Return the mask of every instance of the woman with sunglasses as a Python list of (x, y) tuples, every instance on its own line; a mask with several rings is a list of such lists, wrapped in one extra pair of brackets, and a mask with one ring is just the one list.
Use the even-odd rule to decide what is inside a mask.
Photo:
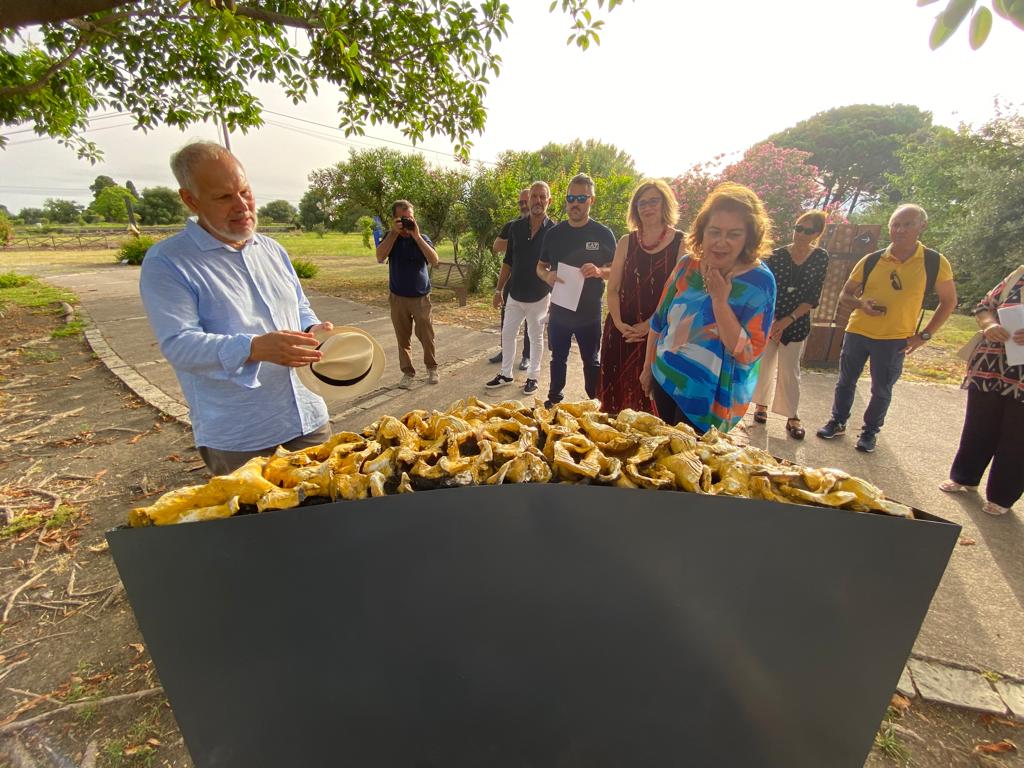
[(776, 293), (774, 276), (760, 261), (771, 249), (771, 222), (760, 199), (750, 188), (726, 182), (715, 189), (701, 207), (686, 239), (690, 254), (681, 257), (665, 287), (657, 309), (651, 319), (641, 385), (657, 406), (659, 416), (668, 423), (687, 423), (701, 434), (713, 427), (725, 433), (743, 417), (753, 393), (758, 367), (772, 324)]
[(795, 439), (804, 440), (805, 432), (798, 415), (800, 389), (800, 361), (805, 342), (810, 333), (810, 313), (819, 303), (828, 265), (828, 253), (817, 245), (825, 226), (826, 216), (822, 211), (806, 211), (796, 221), (792, 242), (773, 251), (766, 264), (775, 276), (777, 292), (774, 320), (762, 360), (758, 380), (753, 397), (755, 408), (753, 419), (757, 424), (766, 424), (768, 415), (767, 403), (771, 402), (773, 412), (787, 417), (786, 430)]
[(626, 408), (654, 413), (654, 406), (641, 387), (639, 379), (643, 366), (650, 319), (656, 308), (666, 281), (673, 271), (680, 253), (683, 235), (675, 226), (678, 219), (678, 205), (673, 192), (661, 179), (644, 179), (635, 190), (631, 199), (627, 220), (630, 232), (618, 240), (608, 280), (607, 302), (608, 310), (601, 346), (600, 376), (597, 395), (605, 412), (616, 413)]

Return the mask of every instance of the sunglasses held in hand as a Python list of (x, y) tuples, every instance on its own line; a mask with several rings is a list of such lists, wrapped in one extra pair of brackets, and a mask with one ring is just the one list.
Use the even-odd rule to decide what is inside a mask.
[(567, 194), (565, 198), (567, 202), (572, 203), (584, 203), (589, 199), (590, 195), (581, 194), (575, 195), (571, 194)]

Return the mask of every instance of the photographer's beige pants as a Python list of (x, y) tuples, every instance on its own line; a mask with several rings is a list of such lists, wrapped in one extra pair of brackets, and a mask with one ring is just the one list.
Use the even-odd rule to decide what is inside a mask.
[(400, 368), (402, 372), (411, 376), (415, 375), (415, 369), (411, 357), (411, 336), (414, 331), (423, 348), (423, 356), (424, 364), (428, 371), (436, 369), (434, 330), (432, 326), (431, 311), (432, 306), (429, 295), (418, 297), (406, 297), (391, 293), (389, 299), (391, 317), (397, 340)]

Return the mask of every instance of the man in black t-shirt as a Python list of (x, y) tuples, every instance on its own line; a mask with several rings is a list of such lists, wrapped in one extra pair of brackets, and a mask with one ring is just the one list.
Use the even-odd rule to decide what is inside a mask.
[[(532, 345), (529, 368), (523, 392), (528, 395), (537, 392), (540, 367), (544, 352), (543, 326), (547, 315), (550, 287), (536, 274), (536, 266), (545, 232), (555, 226), (546, 214), (550, 201), (550, 189), (544, 181), (531, 184), (529, 197), (530, 217), (514, 221), (509, 229), (508, 245), (494, 298), (494, 307), (505, 306), (505, 317), (502, 330), (502, 367), (500, 373), (484, 385), (491, 390), (513, 383), (512, 371), (516, 356), (518, 328), (525, 318)], [(503, 302), (503, 291), (509, 285), (508, 300)]]
[[(509, 235), (512, 224), (519, 219), (514, 219), (504, 225), (499, 235), (495, 240), (492, 247), (493, 253), (504, 255), (507, 249)], [(525, 188), (519, 192), (518, 204), (520, 219), (528, 217), (530, 213), (529, 198), (529, 188)], [(524, 322), (524, 341), (522, 358), (519, 364), (519, 370), (525, 371), (529, 368), (530, 342), (528, 331)], [(502, 297), (501, 316), (499, 326), (499, 331), (504, 324), (504, 302), (508, 299), (509, 284), (506, 282)], [(498, 352), (488, 360), (492, 363), (502, 363), (502, 353), (500, 347)]]
[(584, 280), (578, 302), (567, 301), (573, 306), (564, 306), (553, 299), (549, 310), (548, 330), (551, 349), (550, 380), (546, 407), (562, 401), (566, 377), (567, 363), (571, 342), (575, 335), (583, 362), (585, 387), (588, 397), (596, 398), (600, 367), (599, 353), (602, 329), (602, 298), (616, 246), (615, 236), (609, 228), (591, 219), (588, 214), (594, 201), (594, 182), (585, 174), (578, 174), (570, 183), (566, 197), (568, 219), (551, 228), (545, 235), (537, 268), (537, 275), (553, 288), (565, 279), (558, 274), (560, 264), (567, 270), (577, 270)]
[(378, 263), (389, 262), (389, 306), (398, 344), (399, 360), (403, 376), (399, 386), (408, 389), (414, 381), (415, 370), (411, 357), (411, 338), (413, 329), (423, 348), (424, 360), (430, 384), (439, 384), (431, 314), (429, 266), (436, 266), (440, 260), (429, 238), (421, 232), (416, 221), (412, 204), (405, 200), (398, 200), (392, 206), (393, 226), (375, 250)]

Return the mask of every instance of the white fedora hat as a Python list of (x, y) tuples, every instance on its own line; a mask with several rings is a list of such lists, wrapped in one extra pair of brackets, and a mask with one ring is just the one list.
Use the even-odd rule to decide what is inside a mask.
[(361, 329), (349, 326), (339, 326), (330, 331), (322, 331), (315, 334), (320, 343), (317, 348), (324, 354), (320, 361), (297, 369), (300, 381), (310, 390), (322, 396), (337, 396), (354, 397), (373, 389), (384, 373), (386, 362), (384, 351), (376, 339)]

